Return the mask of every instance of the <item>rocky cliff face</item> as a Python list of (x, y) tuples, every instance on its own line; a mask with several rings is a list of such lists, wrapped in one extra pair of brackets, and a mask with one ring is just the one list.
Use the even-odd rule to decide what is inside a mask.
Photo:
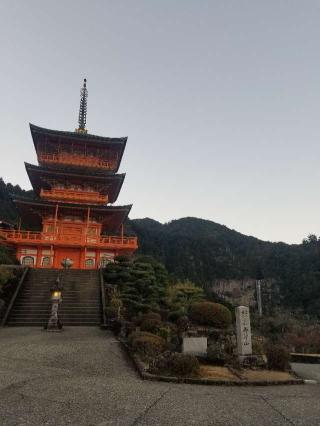
[[(257, 303), (256, 280), (252, 278), (245, 278), (243, 279), (215, 279), (212, 284), (208, 286), (208, 291), (214, 293), (224, 300), (236, 305), (240, 305), (249, 306), (256, 309)], [(274, 279), (265, 279), (261, 281), (261, 293), (264, 310), (270, 310), (271, 307), (280, 303), (280, 291)]]

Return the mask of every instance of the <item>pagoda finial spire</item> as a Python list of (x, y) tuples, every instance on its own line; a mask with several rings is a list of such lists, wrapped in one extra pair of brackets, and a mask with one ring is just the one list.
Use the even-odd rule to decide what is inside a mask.
[(76, 130), (76, 132), (81, 133), (87, 133), (86, 125), (87, 113), (87, 102), (88, 92), (86, 87), (86, 83), (87, 81), (85, 77), (84, 81), (83, 86), (80, 91), (80, 102), (79, 115), (78, 120), (79, 126)]

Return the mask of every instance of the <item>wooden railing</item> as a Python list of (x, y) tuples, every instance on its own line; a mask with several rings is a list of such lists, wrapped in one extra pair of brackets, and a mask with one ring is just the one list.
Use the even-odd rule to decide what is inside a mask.
[(74, 239), (71, 235), (66, 236), (59, 234), (28, 231), (22, 231), (0, 230), (0, 237), (4, 238), (6, 241), (14, 243), (39, 244), (62, 244), (93, 247), (102, 248), (123, 248), (136, 249), (138, 246), (136, 237), (99, 236), (86, 236), (78, 237), (77, 235)]
[(99, 192), (81, 191), (72, 190), (68, 189), (57, 189), (47, 190), (41, 189), (40, 196), (45, 199), (54, 200), (63, 200), (77, 202), (88, 202), (102, 204), (106, 204), (108, 201), (108, 196), (99, 194)]
[(107, 169), (108, 170), (114, 170), (117, 168), (118, 162), (116, 159), (112, 159), (108, 160), (102, 158), (86, 155), (75, 154), (63, 152), (59, 153), (38, 153), (38, 159), (39, 163), (49, 163), (71, 165), (87, 167)]

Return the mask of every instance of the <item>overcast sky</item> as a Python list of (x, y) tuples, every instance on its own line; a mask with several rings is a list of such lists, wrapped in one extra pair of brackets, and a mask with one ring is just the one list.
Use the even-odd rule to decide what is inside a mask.
[(250, 235), (273, 241), (300, 242), (309, 232), (320, 234), (320, 119), (320, 0), (253, 0), (249, 1), (161, 0), (65, 1), (1, 0), (0, 5), (0, 74), (1, 78), (0, 119), (1, 128), (0, 174), (5, 180), (29, 190), (30, 186), (23, 162), (37, 163), (28, 125), (29, 122), (52, 129), (73, 131), (77, 125), (80, 87), (85, 76), (88, 80), (88, 115), (87, 126), (90, 133), (106, 136), (129, 136), (128, 142), (120, 171), (128, 173), (118, 203), (134, 203), (130, 218), (150, 217), (163, 222), (186, 216), (194, 216), (209, 219)]

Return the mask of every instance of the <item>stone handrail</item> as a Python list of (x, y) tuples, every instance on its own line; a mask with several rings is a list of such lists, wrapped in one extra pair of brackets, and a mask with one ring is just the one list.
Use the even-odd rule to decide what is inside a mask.
[(30, 268), (26, 267), (21, 277), (14, 293), (11, 299), (5, 314), (1, 322), (1, 326), (4, 326), (6, 323), (11, 311), (15, 301), (17, 297), (24, 282), (29, 269)]
[(102, 269), (100, 267), (99, 271), (100, 285), (101, 296), (102, 314), (102, 321), (103, 319), (102, 326), (105, 327), (106, 327), (107, 323), (106, 315), (105, 308), (106, 310), (106, 305), (105, 290), (104, 281)]

